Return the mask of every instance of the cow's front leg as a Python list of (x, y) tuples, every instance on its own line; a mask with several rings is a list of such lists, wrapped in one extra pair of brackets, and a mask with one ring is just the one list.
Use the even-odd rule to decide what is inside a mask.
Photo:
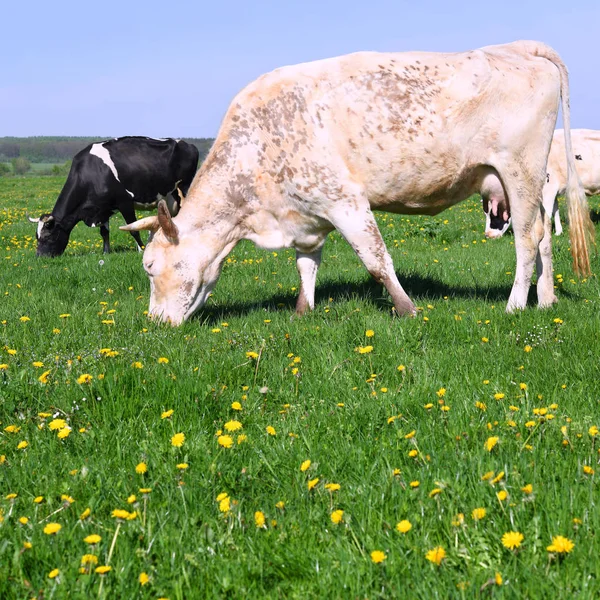
[(347, 204), (339, 213), (331, 219), (332, 223), (349, 243), (374, 279), (384, 285), (391, 297), (398, 315), (416, 315), (416, 308), (400, 284), (396, 275), (392, 261), (379, 230), (374, 216), (369, 207), (360, 207), (349, 209)]
[[(126, 205), (119, 209), (123, 217), (128, 225), (133, 223), (137, 220), (133, 206)], [(129, 231), (136, 242), (139, 252), (143, 252), (144, 246), (139, 231)]]
[(296, 264), (300, 277), (300, 290), (296, 306), (296, 311), (297, 315), (302, 316), (307, 310), (313, 310), (314, 306), (315, 288), (317, 271), (321, 261), (322, 246), (318, 250), (312, 253), (304, 253), (298, 250), (296, 252)]
[(103, 252), (106, 254), (110, 253), (109, 230), (109, 222), (108, 220), (100, 225), (100, 233), (102, 237), (103, 241)]

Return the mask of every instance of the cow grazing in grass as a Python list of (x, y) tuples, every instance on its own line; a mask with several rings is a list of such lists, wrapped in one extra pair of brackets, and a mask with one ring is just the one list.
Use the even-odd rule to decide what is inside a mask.
[(490, 185), (501, 184), (510, 198), (517, 256), (516, 275), (507, 310), (524, 309), (537, 255), (539, 306), (555, 303), (552, 272), (550, 237), (546, 235), (540, 210), (547, 158), (561, 98), (565, 122), (572, 245), (576, 271), (589, 271), (588, 236), (593, 233), (585, 195), (575, 169), (569, 134), (568, 75), (564, 65), (554, 50), (538, 42), (516, 42), (463, 53), (447, 54), (416, 52), (388, 54), (365, 52), (282, 68), (262, 76), (241, 91), (229, 107), (212, 150), (196, 176), (180, 213), (172, 219), (164, 203), (159, 203), (158, 214), (122, 228), (129, 231), (150, 230), (156, 232), (145, 250), (143, 262), (151, 283), (150, 315), (176, 325), (189, 318), (206, 300), (218, 279), (223, 261), (240, 239), (248, 239), (265, 249), (295, 247), (301, 284), (296, 312), (313, 309), (316, 274), (326, 236), (335, 228), (347, 239), (371, 275), (388, 289), (398, 315), (415, 313), (415, 307), (400, 284), (372, 211), (434, 215)]
[[(568, 167), (566, 161), (565, 136), (563, 130), (555, 130), (548, 159), (546, 181), (543, 188), (543, 203), (544, 211), (554, 219), (556, 236), (562, 233), (557, 197), (566, 193), (568, 181)], [(588, 197), (600, 193), (600, 131), (584, 129), (571, 129), (572, 149), (576, 162), (576, 168)], [(502, 187), (492, 190), (488, 190), (488, 197), (482, 197), (483, 208), (486, 218), (485, 235), (489, 238), (494, 238), (502, 236), (508, 228), (511, 220), (510, 211), (510, 206), (506, 199)]]
[[(199, 154), (196, 147), (183, 141), (142, 137), (124, 137), (92, 144), (75, 155), (67, 180), (51, 213), (29, 220), (37, 224), (37, 256), (60, 256), (67, 246), (72, 229), (81, 221), (91, 227), (99, 226), (105, 253), (109, 252), (109, 217), (118, 210), (128, 224), (136, 221), (135, 209), (150, 210), (156, 207), (159, 200), (166, 197), (171, 212), (175, 214), (179, 208), (180, 194), (186, 194), (196, 172)], [(143, 242), (139, 233), (134, 231), (132, 234), (140, 250)]]

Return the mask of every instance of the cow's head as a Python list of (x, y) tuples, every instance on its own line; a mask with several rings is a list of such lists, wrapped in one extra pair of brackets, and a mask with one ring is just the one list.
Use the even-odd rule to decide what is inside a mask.
[(511, 222), (509, 208), (504, 200), (489, 200), (483, 197), (482, 202), (483, 209), (486, 216), (485, 232), (486, 238), (494, 238), (501, 237), (507, 230)]
[(37, 244), (37, 256), (54, 257), (61, 255), (64, 251), (69, 241), (69, 232), (65, 231), (51, 214), (43, 214), (38, 218), (28, 217), (29, 221), (37, 224), (36, 234)]
[(196, 228), (191, 229), (182, 222), (179, 227), (171, 216), (165, 202), (161, 200), (158, 206), (158, 215), (145, 218), (120, 228), (129, 231), (149, 230), (152, 234), (144, 252), (143, 265), (150, 280), (151, 292), (149, 310), (150, 316), (158, 320), (169, 322), (175, 326), (190, 318), (196, 311), (204, 305), (220, 274), (222, 262), (235, 244), (212, 234), (204, 234)]

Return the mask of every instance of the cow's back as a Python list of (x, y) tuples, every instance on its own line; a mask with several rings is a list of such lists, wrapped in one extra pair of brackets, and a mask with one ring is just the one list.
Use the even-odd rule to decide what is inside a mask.
[[(559, 72), (551, 62), (528, 53), (526, 43), (515, 43), (462, 53), (382, 53), (364, 52), (278, 69), (247, 86), (232, 102), (206, 167), (235, 155), (238, 162), (257, 160), (256, 167), (301, 197), (313, 194), (315, 182), (345, 172), (364, 188), (373, 207), (399, 212), (436, 212), (464, 198), (469, 191), (473, 171), (479, 164), (492, 164), (521, 145), (530, 133), (535, 137), (544, 118), (551, 133), (559, 101)], [(335, 192), (335, 180), (325, 192)]]

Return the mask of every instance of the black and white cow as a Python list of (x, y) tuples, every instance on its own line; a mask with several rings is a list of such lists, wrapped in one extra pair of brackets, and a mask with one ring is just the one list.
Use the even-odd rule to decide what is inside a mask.
[[(118, 210), (128, 224), (136, 221), (135, 209), (152, 210), (163, 197), (173, 215), (178, 212), (181, 195), (186, 195), (197, 168), (199, 153), (195, 146), (184, 141), (130, 136), (91, 144), (75, 155), (67, 180), (56, 202), (51, 214), (43, 214), (38, 219), (28, 218), (37, 224), (37, 255), (53, 257), (61, 255), (67, 246), (72, 229), (81, 221), (91, 227), (99, 226), (103, 240), (105, 253), (110, 252), (109, 237), (109, 217)], [(139, 232), (131, 232), (140, 250), (143, 245)]]

